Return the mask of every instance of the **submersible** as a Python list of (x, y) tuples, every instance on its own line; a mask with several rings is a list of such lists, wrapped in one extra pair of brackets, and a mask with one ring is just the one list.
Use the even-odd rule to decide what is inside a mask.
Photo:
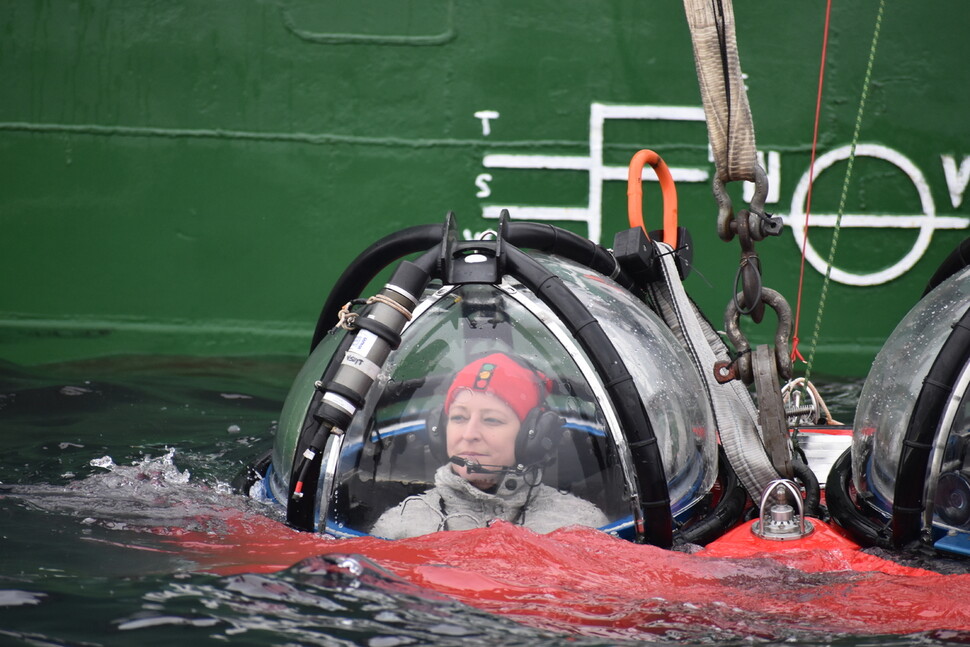
[[(544, 438), (537, 460), (518, 466), (520, 475), (595, 504), (608, 520), (599, 528), (622, 538), (668, 547), (680, 542), (708, 542), (738, 521), (747, 496), (718, 442), (719, 424), (710, 400), (712, 376), (702, 376), (678, 336), (650, 304), (650, 283), (678, 281), (691, 269), (691, 239), (682, 227), (677, 251), (662, 243), (665, 233), (655, 232), (651, 240), (639, 227), (629, 231), (625, 252), (612, 252), (574, 234), (550, 225), (512, 222), (504, 214), (498, 229), (480, 240), (459, 240), (453, 214), (443, 224), (415, 227), (382, 239), (363, 252), (338, 280), (322, 312), (309, 357), (285, 402), (273, 451), (258, 468), (260, 493), (284, 507), (291, 526), (341, 537), (367, 535), (382, 512), (432, 487), (435, 471), (450, 458), (435, 450), (434, 436), (446, 391), (456, 372), (474, 358), (497, 352), (517, 356), (549, 381), (545, 405), (560, 422)], [(415, 260), (402, 260), (382, 290), (369, 299), (359, 297), (376, 276), (403, 256), (416, 254)], [(748, 402), (747, 422), (739, 422), (745, 403), (735, 406), (733, 426), (755, 426), (756, 413)]]

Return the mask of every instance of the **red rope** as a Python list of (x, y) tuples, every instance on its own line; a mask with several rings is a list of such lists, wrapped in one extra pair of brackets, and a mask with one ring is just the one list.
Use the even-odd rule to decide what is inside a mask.
[(803, 227), (803, 236), (794, 328), (792, 343), (791, 356), (792, 361), (799, 360), (804, 363), (806, 361), (799, 351), (798, 346), (799, 339), (798, 334), (802, 300), (809, 221), (811, 210), (812, 191), (814, 176), (814, 168), (818, 139), (818, 135), (823, 89), (832, 0), (827, 0), (819, 74), (818, 87), (809, 173), (809, 180), (806, 201), (805, 217)]

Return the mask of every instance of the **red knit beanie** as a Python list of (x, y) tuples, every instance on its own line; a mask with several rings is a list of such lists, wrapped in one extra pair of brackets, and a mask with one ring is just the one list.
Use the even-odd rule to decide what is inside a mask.
[(445, 402), (445, 412), (449, 410), (460, 389), (468, 389), (475, 392), (482, 392), (496, 396), (506, 403), (516, 414), (520, 422), (524, 420), (529, 411), (538, 406), (546, 394), (551, 392), (551, 385), (543, 375), (523, 366), (505, 354), (496, 353), (472, 362), (459, 371), (448, 390)]

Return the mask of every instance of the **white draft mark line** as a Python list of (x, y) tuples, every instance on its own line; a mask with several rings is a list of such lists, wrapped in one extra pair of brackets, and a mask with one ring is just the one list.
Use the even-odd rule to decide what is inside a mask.
[(588, 221), (589, 213), (586, 208), (552, 207), (543, 207), (516, 205), (496, 206), (483, 206), (482, 216), (488, 219), (498, 219), (503, 209), (508, 209), (512, 220), (525, 220), (548, 221), (558, 220), (571, 221)]
[[(930, 226), (935, 229), (962, 229), (970, 227), (970, 218), (957, 216), (866, 214), (843, 214), (840, 226), (852, 228), (910, 228), (914, 229), (926, 226)], [(818, 214), (812, 213), (809, 219), (809, 228), (824, 227), (834, 227), (838, 218), (837, 214)], [(804, 227), (804, 215), (793, 217), (786, 214), (779, 214), (784, 224), (790, 227)]]
[[(489, 168), (548, 170), (573, 170), (589, 172), (593, 167), (593, 160), (589, 157), (540, 155), (490, 154), (483, 157), (483, 167)], [(681, 182), (707, 182), (711, 176), (706, 169), (692, 167), (668, 167), (674, 180)], [(598, 169), (603, 180), (626, 180), (628, 175), (628, 166), (611, 166), (599, 165)], [(642, 176), (643, 181), (658, 181), (655, 171), (649, 166), (644, 168)]]

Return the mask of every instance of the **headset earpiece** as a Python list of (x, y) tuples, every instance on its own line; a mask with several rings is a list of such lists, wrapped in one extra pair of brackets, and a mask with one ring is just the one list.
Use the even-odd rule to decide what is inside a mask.
[(426, 427), (428, 438), (428, 445), (432, 456), (437, 462), (442, 463), (447, 462), (449, 458), (447, 454), (446, 437), (446, 426), (447, 422), (443, 406), (437, 406), (430, 410), (426, 418)]
[(540, 407), (533, 408), (523, 421), (522, 426), (516, 440), (516, 462), (528, 466), (546, 462), (554, 453), (561, 441), (563, 436), (565, 422), (562, 417), (553, 411)]

